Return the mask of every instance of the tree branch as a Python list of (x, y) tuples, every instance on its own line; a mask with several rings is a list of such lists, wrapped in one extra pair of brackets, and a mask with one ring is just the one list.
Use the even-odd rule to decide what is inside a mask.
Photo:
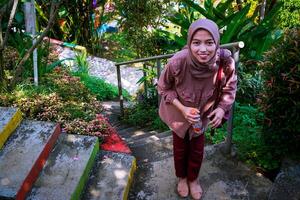
[(61, 2), (57, 2), (54, 0), (52, 0), (51, 5), (50, 16), (47, 27), (46, 28), (44, 31), (32, 46), (25, 54), (24, 56), (18, 64), (17, 63), (14, 79), (12, 83), (13, 88), (20, 79), (20, 77), (23, 71), (23, 66), (24, 64), (28, 59), (36, 47), (41, 43), (43, 39), (48, 33), (52, 27), (54, 23), (55, 18), (58, 11), (58, 8)]
[(0, 47), (2, 50), (6, 44), (10, 30), (13, 20), (14, 16), (15, 16), (16, 10), (18, 4), (18, 0), (14, 0), (12, 9), (10, 15), (8, 23), (6, 32), (4, 40), (1, 46)]

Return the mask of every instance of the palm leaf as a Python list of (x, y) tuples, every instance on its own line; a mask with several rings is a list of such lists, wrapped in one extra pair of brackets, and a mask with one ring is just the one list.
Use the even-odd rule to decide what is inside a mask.
[(250, 8), (250, 4), (248, 4), (239, 12), (235, 13), (235, 15), (227, 27), (225, 32), (222, 37), (221, 42), (222, 44), (230, 42), (233, 36), (236, 35), (237, 35), (238, 30), (242, 28), (242, 24), (243, 25), (246, 18), (246, 16)]

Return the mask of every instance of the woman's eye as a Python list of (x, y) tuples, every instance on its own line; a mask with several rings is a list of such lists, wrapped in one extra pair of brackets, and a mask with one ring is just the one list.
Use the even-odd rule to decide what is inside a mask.
[(207, 44), (211, 46), (215, 43), (211, 41), (207, 43)]
[(201, 44), (197, 41), (194, 41), (193, 44), (194, 45), (198, 45)]

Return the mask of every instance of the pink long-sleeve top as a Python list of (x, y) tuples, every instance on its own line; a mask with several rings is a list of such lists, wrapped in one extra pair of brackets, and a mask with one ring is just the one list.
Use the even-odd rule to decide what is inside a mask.
[[(197, 108), (200, 110), (200, 114), (203, 124), (205, 130), (209, 122), (208, 115), (212, 112), (215, 101), (217, 97), (216, 85), (217, 69), (212, 75), (205, 78), (197, 78), (193, 76), (190, 70), (190, 67), (187, 63), (186, 54), (187, 56), (187, 50), (182, 50), (170, 59), (162, 72), (158, 82), (158, 92), (161, 96), (161, 101), (159, 109), (159, 114), (161, 118), (169, 127), (173, 131), (180, 137), (184, 138), (186, 133), (189, 132), (190, 139), (198, 135), (192, 131), (191, 124), (185, 119), (183, 115), (172, 103), (176, 97), (184, 106)], [(226, 112), (230, 109), (234, 101), (237, 88), (237, 77), (235, 69), (235, 65), (233, 59), (230, 57), (223, 62), (224, 63), (221, 82), (221, 97), (217, 107), (221, 108)]]

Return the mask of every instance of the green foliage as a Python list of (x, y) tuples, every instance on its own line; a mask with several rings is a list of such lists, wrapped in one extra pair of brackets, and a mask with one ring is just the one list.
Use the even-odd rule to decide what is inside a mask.
[(163, 16), (166, 10), (165, 7), (167, 7), (168, 1), (157, 1), (153, 0), (149, 1), (137, 1), (125, 0), (121, 0), (116, 2), (117, 9), (120, 16), (120, 24), (123, 31), (126, 39), (131, 48), (135, 50), (137, 57), (143, 57), (161, 53), (160, 50), (159, 41), (161, 38), (156, 35), (153, 30), (159, 27), (162, 21), (161, 16)]
[(134, 49), (130, 43), (126, 38), (127, 37), (125, 33), (121, 32), (117, 32), (119, 33), (108, 34), (110, 33), (104, 34), (103, 40), (109, 48), (105, 51), (103, 52), (103, 56), (106, 58), (111, 60), (115, 62), (121, 62), (131, 60), (137, 57), (136, 53)]
[(300, 29), (290, 29), (285, 32), (284, 38), (269, 51), (265, 55), (263, 62), (261, 62), (260, 66), (263, 71), (264, 89), (261, 94), (260, 104), (262, 110), (265, 114), (265, 118), (262, 135), (267, 145), (271, 150), (273, 159), (281, 160), (286, 155), (299, 157), (300, 143), (300, 126), (299, 122), (300, 118), (300, 102), (299, 98), (300, 94)]
[[(259, 70), (256, 64), (250, 61), (246, 61), (243, 63), (239, 62), (238, 73), (238, 90), (236, 95), (236, 99), (241, 103), (246, 104), (253, 104), (257, 101), (257, 96), (261, 90), (263, 86), (261, 71), (262, 70)], [(251, 65), (253, 69), (249, 69)]]
[(87, 53), (86, 51), (82, 51), (84, 52), (76, 53), (75, 58), (75, 60), (77, 64), (78, 68), (77, 73), (82, 74), (88, 74), (89, 70), (89, 64), (87, 60)]
[[(96, 95), (96, 98), (99, 100), (114, 100), (118, 99), (118, 89), (117, 87), (107, 83), (103, 80), (99, 78), (92, 76), (87, 75), (89, 74), (80, 74), (74, 73), (74, 75), (79, 76), (84, 85), (89, 89), (92, 94)], [(130, 94), (124, 88), (122, 92), (122, 93), (125, 100), (130, 98)]]
[[(8, 45), (7, 53), (5, 56), (5, 71), (7, 75), (12, 79), (14, 78), (15, 68), (18, 63), (32, 45), (32, 38), (28, 35), (21, 33), (18, 32), (10, 34), (13, 36), (9, 38)], [(50, 72), (55, 67), (60, 65), (62, 61), (57, 61), (57, 54), (53, 53), (51, 49), (50, 44), (46, 42), (42, 42), (37, 49), (37, 55), (38, 53), (37, 61), (39, 77), (40, 78), (44, 76), (44, 74)], [(22, 77), (24, 81), (28, 78), (33, 78), (33, 58), (31, 55), (23, 67)]]
[[(49, 36), (59, 39), (65, 42), (73, 43), (82, 45), (89, 49), (93, 49), (94, 45), (99, 43), (101, 38), (94, 34), (94, 24), (92, 18), (92, 14), (95, 12), (92, 8), (92, 0), (81, 1), (80, 3), (76, 0), (69, 0), (71, 1), (66, 1), (60, 6), (56, 20), (53, 27), (50, 31)], [(50, 13), (50, 7), (51, 1), (41, 0), (35, 1), (35, 6), (37, 13), (37, 21), (39, 32), (46, 28), (49, 19)]]
[[(253, 106), (247, 105), (243, 105), (236, 103), (234, 115), (233, 142), (237, 148), (239, 158), (244, 161), (252, 165), (258, 166), (266, 170), (270, 170), (278, 168), (280, 165), (280, 160), (274, 159), (272, 156), (271, 150), (265, 143), (263, 139), (261, 134), (262, 130), (262, 125), (264, 117), (263, 113), (257, 108)], [(219, 143), (225, 140), (226, 136), (226, 130), (227, 124), (224, 124), (222, 128), (216, 130), (216, 134), (211, 138), (209, 129), (206, 133), (206, 138), (214, 143)]]
[(279, 26), (283, 28), (288, 28), (299, 27), (300, 25), (300, 1), (298, 0), (282, 0), (283, 4), (283, 6), (280, 11), (279, 16)]
[[(75, 76), (80, 77), (80, 79), (83, 83), (90, 91), (91, 93), (95, 95), (98, 100), (116, 100), (118, 97), (118, 88), (115, 86), (113, 86), (106, 82), (100, 78), (95, 77), (89, 75), (89, 67), (87, 59), (87, 55), (85, 51), (81, 53), (77, 53), (75, 59), (76, 62), (78, 67), (77, 71), (73, 72), (74, 77)], [(129, 99), (130, 96), (128, 92), (124, 88), (123, 91), (123, 95), (124, 99)]]
[[(282, 4), (280, 1), (267, 11), (267, 14), (261, 22), (256, 22), (259, 14), (258, 9), (249, 16), (251, 5), (250, 3), (244, 5), (241, 10), (234, 10), (231, 6), (232, 1), (227, 1), (214, 6), (211, 0), (204, 0), (204, 7), (203, 7), (191, 0), (184, 0), (182, 3), (182, 8), (167, 19), (181, 28), (181, 37), (186, 41), (188, 26), (194, 21), (199, 18), (199, 14), (216, 22), (223, 32), (221, 36), (221, 43), (223, 44), (236, 41), (245, 41), (246, 47), (240, 51), (248, 58), (261, 59), (262, 53), (268, 49), (272, 43), (279, 39), (281, 32), (276, 30), (276, 25), (275, 21)], [(173, 33), (169, 34), (165, 32), (163, 33), (170, 39), (174, 38)], [(182, 45), (183, 41), (179, 41), (180, 45)], [(185, 10), (192, 10), (188, 12)]]
[(145, 127), (150, 127), (156, 130), (168, 130), (168, 127), (162, 122), (158, 116), (158, 108), (155, 106), (148, 104), (144, 102), (141, 102), (131, 107), (124, 110), (124, 122), (125, 122), (132, 125), (137, 126), (143, 125)]
[(41, 81), (38, 87), (28, 84), (19, 85), (12, 93), (2, 93), (0, 96), (0, 106), (12, 106), (20, 108), (26, 118), (30, 119), (59, 122), (67, 133), (95, 135), (101, 137), (109, 134), (108, 123), (99, 113), (102, 111), (102, 107), (99, 101), (97, 101), (95, 97), (89, 93), (88, 89), (80, 82), (79, 78), (70, 76), (68, 72), (57, 67), (53, 72), (46, 75)]

